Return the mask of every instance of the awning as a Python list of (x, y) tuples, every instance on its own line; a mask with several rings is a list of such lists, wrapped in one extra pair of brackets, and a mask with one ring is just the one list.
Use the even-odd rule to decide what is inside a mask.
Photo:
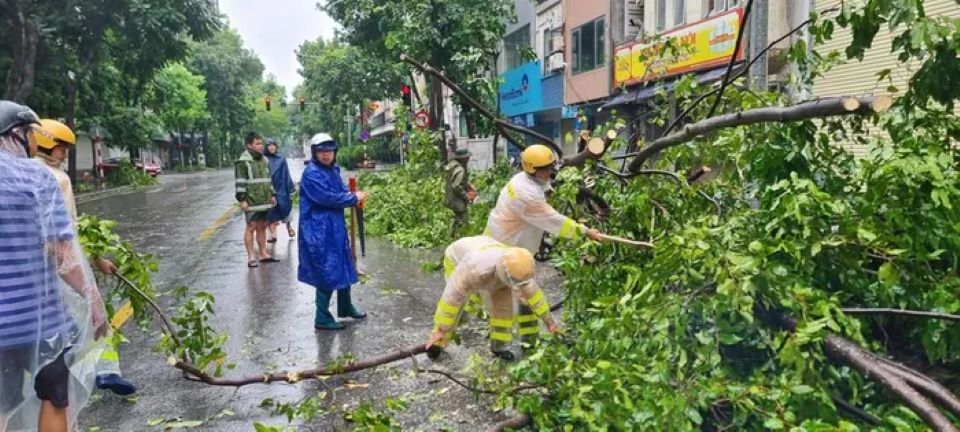
[[(661, 88), (668, 92), (672, 91), (680, 77), (669, 81), (659, 81), (642, 85), (638, 85), (616, 96), (603, 105), (604, 108), (610, 108), (622, 105), (639, 103), (654, 96)], [(726, 67), (721, 67), (696, 74), (696, 79), (701, 83), (705, 83), (717, 80), (723, 77), (726, 72)]]

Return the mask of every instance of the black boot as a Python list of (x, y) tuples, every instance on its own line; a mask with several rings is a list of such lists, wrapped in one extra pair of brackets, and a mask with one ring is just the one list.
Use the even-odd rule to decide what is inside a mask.
[(491, 353), (497, 358), (503, 361), (508, 362), (512, 362), (516, 360), (515, 355), (511, 351), (507, 350), (492, 350)]
[(342, 318), (347, 317), (357, 319), (363, 319), (367, 317), (366, 313), (361, 312), (354, 307), (351, 300), (351, 288), (348, 288), (337, 291), (337, 315)]

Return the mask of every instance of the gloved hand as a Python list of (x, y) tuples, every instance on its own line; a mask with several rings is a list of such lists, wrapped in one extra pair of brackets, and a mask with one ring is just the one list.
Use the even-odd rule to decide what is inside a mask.
[(598, 230), (594, 228), (588, 228), (586, 231), (586, 236), (590, 239), (596, 241), (600, 241), (601, 239), (600, 237), (602, 233)]
[(442, 348), (446, 346), (446, 334), (443, 330), (437, 329), (431, 333), (430, 337), (424, 347), (428, 349), (432, 346), (438, 346)]

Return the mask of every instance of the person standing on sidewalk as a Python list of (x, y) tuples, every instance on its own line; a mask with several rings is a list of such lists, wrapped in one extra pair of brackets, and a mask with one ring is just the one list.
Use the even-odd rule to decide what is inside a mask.
[(329, 305), (333, 292), (337, 293), (337, 316), (363, 320), (367, 315), (359, 311), (353, 304), (351, 298), (351, 286), (358, 281), (356, 263), (352, 256), (344, 215), (344, 209), (363, 205), (367, 196), (365, 192), (350, 193), (340, 177), (340, 167), (334, 164), (338, 145), (328, 134), (320, 133), (311, 138), (311, 159), (302, 176), (300, 187), (300, 234), (298, 243), (299, 257), (298, 280), (316, 288), (316, 310), (314, 324), (315, 330), (340, 330), (346, 327), (335, 320), (329, 310)]
[(295, 237), (295, 231), (291, 225), (291, 220), (293, 201), (293, 195), (295, 191), (295, 185), (290, 174), (286, 159), (279, 151), (277, 143), (274, 139), (268, 138), (264, 155), (267, 157), (272, 184), (276, 194), (277, 204), (268, 214), (268, 243), (276, 242), (278, 226), (281, 222), (285, 223), (289, 238)]
[[(71, 147), (75, 146), (76, 137), (73, 131), (66, 125), (58, 121), (50, 119), (44, 119), (40, 121), (40, 127), (33, 131), (38, 147), (37, 157), (54, 177), (57, 181), (65, 203), (74, 223), (76, 230), (77, 210), (71, 181), (67, 173), (63, 171), (62, 165), (68, 154)], [(120, 369), (118, 347), (108, 342), (96, 365), (97, 374), (96, 381), (97, 388), (104, 390), (109, 390), (116, 394), (126, 396), (136, 392), (136, 387), (122, 376)], [(115, 264), (105, 257), (89, 256), (90, 263), (104, 275), (115, 275), (118, 270)]]
[[(260, 262), (274, 262), (278, 261), (267, 252), (266, 234), (268, 215), (269, 210), (275, 206), (277, 201), (271, 180), (268, 164), (263, 155), (264, 151), (262, 138), (257, 132), (249, 132), (245, 139), (246, 149), (235, 162), (236, 198), (245, 216), (246, 226), (244, 237), (244, 242), (248, 258), (247, 263), (248, 267), (258, 267)], [(259, 257), (255, 256), (254, 245), (254, 237), (259, 248)]]

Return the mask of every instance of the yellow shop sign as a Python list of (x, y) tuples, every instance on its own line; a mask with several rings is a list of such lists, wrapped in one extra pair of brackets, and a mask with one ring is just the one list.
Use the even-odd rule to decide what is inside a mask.
[[(667, 76), (719, 66), (727, 63), (733, 54), (737, 36), (742, 19), (742, 9), (738, 8), (705, 20), (674, 29), (663, 34), (663, 40), (673, 40), (678, 48), (676, 53), (662, 52), (663, 42), (652, 43), (636, 42), (627, 43), (616, 48), (614, 59), (615, 66), (614, 79), (614, 86), (629, 85)], [(745, 56), (741, 49), (737, 60), (742, 60)]]

